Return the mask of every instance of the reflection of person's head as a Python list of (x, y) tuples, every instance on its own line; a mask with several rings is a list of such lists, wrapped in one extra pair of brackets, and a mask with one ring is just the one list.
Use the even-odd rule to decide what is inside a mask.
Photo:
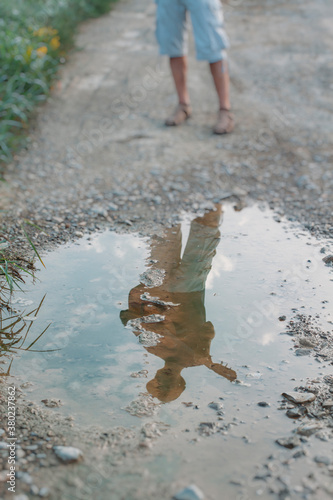
[(146, 387), (148, 391), (152, 396), (157, 398), (163, 402), (169, 402), (177, 399), (181, 395), (184, 390), (186, 385), (185, 381), (179, 372), (181, 371), (179, 367), (170, 367), (166, 366), (156, 372), (155, 378), (148, 382)]

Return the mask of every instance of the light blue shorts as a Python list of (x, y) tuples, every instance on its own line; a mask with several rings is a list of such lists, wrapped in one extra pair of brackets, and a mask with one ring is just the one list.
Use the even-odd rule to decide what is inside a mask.
[(226, 58), (226, 50), (229, 46), (229, 41), (224, 29), (224, 20), (222, 6), (220, 0), (155, 0), (157, 5), (156, 26), (156, 35), (160, 48), (160, 54), (172, 57), (179, 57), (187, 54), (187, 13), (190, 12), (196, 47), (197, 60), (205, 60), (213, 63)]

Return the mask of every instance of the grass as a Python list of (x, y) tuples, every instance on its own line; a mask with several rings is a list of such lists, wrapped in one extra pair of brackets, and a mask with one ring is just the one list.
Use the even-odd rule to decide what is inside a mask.
[[(5, 235), (0, 233), (0, 360), (8, 359), (10, 362), (6, 372), (0, 368), (0, 376), (9, 376), (14, 354), (19, 351), (27, 350), (32, 351), (35, 344), (48, 329), (49, 325), (28, 345), (26, 345), (28, 336), (34, 320), (36, 319), (46, 296), (44, 296), (38, 307), (27, 313), (18, 312), (12, 307), (11, 302), (12, 292), (16, 289), (22, 290), (22, 286), (25, 282), (26, 276), (34, 277), (34, 272), (35, 268), (33, 262), (20, 258), (13, 259), (9, 257), (10, 252), (10, 241)], [(31, 225), (39, 229), (41, 229), (25, 220), (21, 228), (34, 253), (41, 263), (44, 264), (36, 248), (32, 242), (26, 230), (24, 225)]]
[(14, 152), (25, 144), (28, 127), (29, 119), (36, 106), (47, 98), (57, 73), (60, 64), (65, 62), (67, 53), (72, 46), (77, 27), (80, 22), (88, 18), (95, 17), (107, 12), (116, 0), (1, 0), (0, 7), (0, 163), (4, 164), (12, 160)]

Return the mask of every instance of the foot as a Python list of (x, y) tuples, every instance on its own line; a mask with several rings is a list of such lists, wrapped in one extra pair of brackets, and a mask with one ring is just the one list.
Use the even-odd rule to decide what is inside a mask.
[(214, 133), (220, 135), (229, 133), (233, 131), (234, 127), (234, 119), (233, 115), (229, 109), (222, 108), (219, 110), (217, 122), (213, 130)]
[(171, 116), (166, 119), (165, 124), (167, 126), (175, 126), (179, 125), (191, 117), (192, 111), (191, 107), (189, 104), (185, 104), (179, 103), (174, 112)]

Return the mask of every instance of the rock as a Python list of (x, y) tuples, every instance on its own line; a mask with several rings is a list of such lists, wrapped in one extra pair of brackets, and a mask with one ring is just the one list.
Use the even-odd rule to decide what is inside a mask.
[(269, 407), (270, 405), (270, 404), (264, 401), (260, 402), (258, 402), (258, 406), (263, 407)]
[(316, 423), (306, 423), (298, 428), (297, 430), (297, 434), (304, 436), (310, 436), (320, 430), (322, 427), (320, 424)]
[(30, 493), (33, 495), (38, 495), (39, 491), (39, 489), (36, 485), (32, 485), (30, 488)]
[(322, 403), (323, 408), (327, 409), (331, 409), (333, 406), (333, 400), (331, 399), (327, 400)]
[(25, 447), (25, 450), (32, 451), (34, 451), (38, 449), (38, 445), (36, 444), (32, 445), (29, 445)]
[(21, 471), (17, 471), (16, 475), (17, 479), (18, 479), (23, 482), (29, 485), (32, 485), (33, 481), (33, 479), (31, 475), (26, 472)]
[(81, 450), (77, 448), (73, 447), (65, 446), (54, 446), (53, 449), (57, 457), (61, 460), (66, 463), (70, 463), (78, 461), (83, 458), (83, 454)]
[(209, 436), (219, 431), (220, 429), (216, 423), (212, 422), (202, 422), (199, 424), (199, 428), (198, 430), (201, 436)]
[(316, 345), (316, 344), (308, 339), (303, 337), (299, 339), (299, 344), (303, 347), (311, 349), (317, 346)]
[(329, 457), (325, 456), (315, 456), (314, 459), (315, 462), (321, 464), (327, 465), (327, 466), (331, 464), (331, 459)]
[(3, 449), (7, 449), (7, 443), (3, 441), (1, 441), (0, 444), (0, 450)]
[(325, 264), (328, 265), (333, 265), (333, 255), (328, 255), (330, 256), (327, 256), (322, 259)]
[(276, 443), (279, 444), (279, 445), (289, 449), (292, 449), (300, 445), (301, 443), (300, 439), (298, 437), (294, 436), (287, 438), (280, 438), (276, 440)]
[(284, 315), (280, 316), (279, 319), (278, 317), (279, 321), (281, 321), (281, 322), (286, 320), (286, 316)]
[(306, 408), (304, 407), (296, 407), (287, 410), (286, 415), (290, 418), (296, 419), (301, 417), (305, 415), (307, 412)]
[(44, 399), (40, 401), (43, 402), (46, 407), (53, 408), (62, 406), (64, 404), (60, 401), (62, 400), (52, 399)]
[(283, 398), (284, 397), (295, 404), (304, 404), (309, 403), (315, 400), (316, 399), (316, 395), (312, 393), (308, 392), (306, 393), (302, 393), (294, 391), (293, 391), (286, 393), (282, 393)]
[(15, 495), (14, 498), (14, 500), (29, 500), (28, 496), (24, 494), (18, 494), (20, 495)]
[(49, 488), (47, 487), (42, 487), (39, 491), (39, 495), (41, 498), (45, 498), (49, 496), (50, 492)]
[(303, 348), (299, 348), (295, 350), (296, 357), (297, 356), (306, 356), (311, 354), (312, 352), (312, 350), (310, 349)]
[(5, 430), (4, 429), (0, 429), (0, 436), (2, 436), (5, 432)]
[(200, 489), (195, 485), (190, 485), (177, 493), (173, 496), (173, 500), (204, 500), (204, 495)]
[(217, 411), (223, 409), (223, 407), (222, 403), (210, 402), (212, 403), (209, 403), (208, 407), (212, 409)]

